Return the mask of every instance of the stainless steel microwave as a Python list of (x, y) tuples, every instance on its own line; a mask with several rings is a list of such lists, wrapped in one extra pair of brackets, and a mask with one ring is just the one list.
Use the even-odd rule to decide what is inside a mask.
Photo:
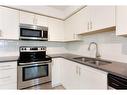
[(48, 39), (48, 27), (34, 25), (24, 24), (20, 24), (20, 35), (19, 39), (22, 40), (40, 40), (47, 41)]

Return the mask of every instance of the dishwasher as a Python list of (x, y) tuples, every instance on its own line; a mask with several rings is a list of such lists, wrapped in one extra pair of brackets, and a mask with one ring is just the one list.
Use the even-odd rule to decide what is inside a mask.
[(118, 90), (116, 89), (121, 90), (127, 90), (127, 79), (121, 77), (113, 74), (108, 74), (108, 89), (111, 90)]

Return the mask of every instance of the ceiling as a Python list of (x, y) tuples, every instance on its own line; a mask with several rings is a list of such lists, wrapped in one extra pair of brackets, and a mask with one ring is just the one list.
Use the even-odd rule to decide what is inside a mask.
[(49, 16), (64, 20), (74, 13), (79, 10), (83, 7), (85, 6), (43, 6), (45, 5), (41, 6), (33, 6), (35, 5), (30, 6), (32, 5), (28, 6), (24, 5), (26, 6), (8, 6), (10, 7), (18, 9), (27, 11), (36, 13)]
[(64, 11), (68, 8), (70, 7), (68, 6), (48, 6), (62, 11)]

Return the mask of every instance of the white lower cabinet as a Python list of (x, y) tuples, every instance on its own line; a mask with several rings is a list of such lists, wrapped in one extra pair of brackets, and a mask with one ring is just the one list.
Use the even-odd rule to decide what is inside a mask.
[(76, 74), (76, 66), (75, 62), (63, 59), (63, 63), (61, 65), (61, 81), (62, 85), (66, 88), (64, 89), (78, 89), (78, 79), (76, 78), (78, 78)]
[(52, 65), (52, 87), (54, 87), (60, 85), (61, 85), (61, 62), (63, 62), (61, 58), (53, 58)]
[(17, 89), (17, 61), (12, 61), (14, 62), (4, 62), (0, 63), (0, 89)]
[[(53, 58), (54, 62), (53, 64), (55, 68), (53, 68), (53, 72), (54, 70), (52, 77), (53, 77), (53, 83), (62, 84), (65, 88), (66, 89), (107, 89), (107, 72), (102, 71), (97, 69), (95, 69), (91, 67), (87, 66), (71, 61), (67, 60), (63, 58)], [(56, 82), (54, 82), (55, 78), (56, 80)]]
[(79, 64), (78, 65), (79, 71), (78, 69), (79, 73), (79, 80), (77, 81), (81, 82), (78, 84), (80, 84), (79, 87), (81, 89), (105, 89), (106, 91), (107, 87), (107, 72), (102, 71), (97, 69), (95, 69), (91, 67), (86, 66)]

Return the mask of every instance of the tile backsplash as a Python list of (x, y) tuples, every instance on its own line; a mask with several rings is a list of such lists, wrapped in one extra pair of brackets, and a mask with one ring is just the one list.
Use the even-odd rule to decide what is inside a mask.
[(98, 33), (97, 34), (81, 36), (83, 40), (79, 42), (71, 42), (65, 43), (59, 42), (55, 42), (37, 41), (23, 41), (5, 40), (0, 40), (0, 56), (12, 56), (19, 55), (19, 47), (22, 46), (46, 46), (47, 48), (47, 54), (51, 54), (66, 53), (71, 53), (81, 55), (93, 57), (95, 57), (95, 47), (93, 46), (91, 47), (91, 51), (88, 51), (88, 47), (89, 43), (94, 41), (94, 42), (98, 43), (100, 55), (101, 55), (101, 58), (111, 60), (122, 62), (123, 62), (127, 63), (127, 37), (124, 37), (116, 36), (114, 31), (110, 32)]
[(95, 48), (94, 44), (91, 48), (91, 51), (88, 51), (88, 47), (90, 42), (95, 42), (97, 43), (99, 47), (99, 51), (101, 56), (101, 58), (111, 60), (122, 62), (123, 62), (127, 63), (127, 37), (123, 37), (117, 36), (116, 35), (114, 31), (110, 31), (112, 32), (106, 32), (100, 33), (89, 35), (82, 36), (83, 41), (79, 42), (71, 42), (67, 43), (66, 47), (69, 53), (77, 54), (86, 56), (95, 57)]
[(19, 55), (19, 47), (22, 46), (46, 46), (47, 48), (47, 54), (60, 53), (64, 53), (65, 52), (66, 53), (67, 52), (65, 47), (65, 43), (56, 42), (52, 42), (38, 41), (23, 41), (9, 40), (0, 40), (0, 56), (9, 56), (12, 55), (10, 56), (14, 55), (13, 56), (17, 55), (15, 56)]

